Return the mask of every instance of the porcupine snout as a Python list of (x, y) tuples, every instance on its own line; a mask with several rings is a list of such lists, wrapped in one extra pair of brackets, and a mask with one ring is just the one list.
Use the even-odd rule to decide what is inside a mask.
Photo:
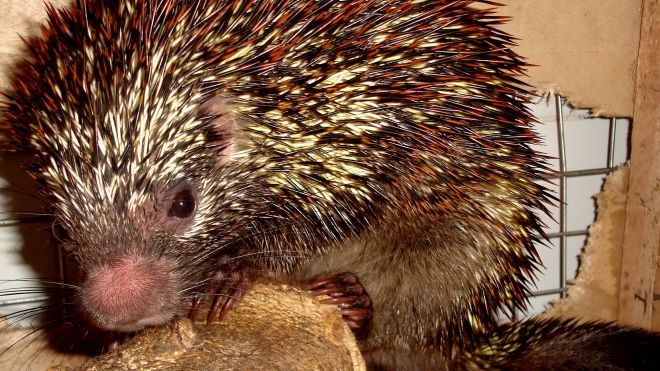
[(79, 298), (88, 318), (97, 326), (102, 329), (128, 332), (138, 330), (146, 326), (161, 324), (172, 318), (176, 313), (176, 294), (178, 290), (172, 263), (163, 258), (157, 259), (131, 255), (119, 259), (112, 263), (103, 263), (89, 270), (88, 277), (82, 285)]

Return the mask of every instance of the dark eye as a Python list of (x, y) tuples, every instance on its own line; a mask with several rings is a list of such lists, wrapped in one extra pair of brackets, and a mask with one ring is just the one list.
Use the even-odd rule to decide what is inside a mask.
[(169, 215), (178, 218), (182, 219), (191, 216), (195, 209), (195, 200), (190, 190), (184, 190), (179, 192), (175, 195), (174, 200), (171, 206), (169, 211)]
[(60, 242), (65, 242), (69, 240), (69, 236), (68, 232), (64, 227), (59, 221), (55, 221), (52, 225), (51, 230), (54, 237)]

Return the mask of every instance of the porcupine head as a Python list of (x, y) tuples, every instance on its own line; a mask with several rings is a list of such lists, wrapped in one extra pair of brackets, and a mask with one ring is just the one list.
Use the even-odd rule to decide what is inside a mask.
[[(507, 44), (462, 1), (252, 1), (89, 1), (63, 11), (51, 10), (42, 38), (28, 42), (30, 57), (6, 98), (5, 113), (16, 146), (32, 154), (30, 168), (51, 202), (59, 229), (66, 230), (66, 247), (79, 264), (84, 275), (77, 297), (85, 317), (103, 329), (130, 331), (163, 322), (186, 311), (189, 300), (205, 290), (212, 277), (286, 271), (299, 260), (325, 250), (379, 222), (379, 216), (405, 209), (397, 217), (438, 219), (449, 210), (459, 210), (469, 217), (494, 220), (515, 243), (509, 249), (510, 261), (495, 264), (482, 274), (503, 287), (490, 291), (497, 299), (521, 296), (523, 289), (517, 281), (532, 265), (524, 255), (529, 239), (515, 226), (536, 221), (528, 210), (538, 202), (530, 197), (538, 191), (525, 174), (535, 170), (529, 147), (511, 144), (511, 137), (535, 138), (528, 128), (513, 78), (521, 63), (498, 47)], [(473, 210), (471, 200), (503, 199), (485, 209)], [(479, 62), (490, 58), (502, 73), (496, 76)], [(460, 43), (456, 35), (464, 30), (473, 36)], [(463, 53), (474, 53), (481, 58), (466, 59)]]

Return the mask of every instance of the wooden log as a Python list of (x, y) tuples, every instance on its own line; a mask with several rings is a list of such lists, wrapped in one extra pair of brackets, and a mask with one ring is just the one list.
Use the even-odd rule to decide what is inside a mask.
[[(302, 291), (281, 284), (261, 283), (254, 286), (222, 322), (207, 325), (204, 321), (193, 322), (185, 318), (176, 320), (164, 326), (148, 329), (106, 354), (91, 359), (76, 368), (57, 360), (51, 364), (51, 370), (260, 370), (364, 370), (365, 366), (352, 333), (343, 320), (337, 306), (320, 304), (317, 299)], [(15, 358), (11, 361), (14, 366), (25, 366), (20, 360)], [(39, 365), (48, 364), (41, 359)], [(34, 355), (30, 350), (25, 355)]]

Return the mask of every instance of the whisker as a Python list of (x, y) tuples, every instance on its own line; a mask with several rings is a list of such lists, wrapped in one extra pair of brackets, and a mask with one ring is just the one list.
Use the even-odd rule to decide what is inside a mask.
[(79, 286), (56, 280), (50, 279), (28, 278), (22, 278), (20, 279), (6, 279), (0, 280), (0, 285), (11, 283), (22, 282), (33, 282), (50, 285), (54, 287), (61, 287), (63, 286), (69, 289), (79, 289)]
[[(253, 259), (266, 258), (299, 258), (301, 259), (305, 257), (298, 254), (298, 252), (291, 250), (284, 250), (280, 251), (274, 250), (267, 250), (265, 251), (261, 251), (249, 253), (244, 254), (229, 258), (226, 262), (230, 262), (247, 258)], [(291, 253), (291, 255), (284, 255), (279, 253), (282, 252)], [(268, 256), (256, 256), (258, 255), (266, 255)], [(269, 255), (270, 254), (278, 254), (276, 255)]]
[(7, 327), (12, 326), (22, 321), (27, 318), (34, 317), (39, 314), (44, 313), (53, 308), (52, 304), (51, 306), (44, 306), (34, 307), (18, 310), (3, 316), (7, 323)]
[(0, 187), (0, 192), (6, 192), (18, 194), (32, 199), (38, 201), (42, 203), (46, 203), (46, 200), (38, 196), (38, 193), (32, 192), (27, 191), (18, 189), (4, 187)]
[[(4, 355), (20, 343), (32, 336), (54, 326), (62, 323), (68, 319), (75, 317), (73, 316), (68, 316), (63, 318), (59, 318), (55, 320), (50, 321), (42, 325), (36, 327), (29, 331), (25, 334), (20, 336), (17, 340), (7, 347), (0, 352), (0, 356)], [(38, 340), (38, 336), (36, 339), (32, 339), (28, 344), (29, 346), (34, 341)], [(25, 348), (27, 349), (27, 345)]]
[(0, 211), (0, 215), (10, 215), (31, 216), (52, 217), (54, 217), (54, 214), (50, 213), (40, 212), (34, 212), (14, 211)]

